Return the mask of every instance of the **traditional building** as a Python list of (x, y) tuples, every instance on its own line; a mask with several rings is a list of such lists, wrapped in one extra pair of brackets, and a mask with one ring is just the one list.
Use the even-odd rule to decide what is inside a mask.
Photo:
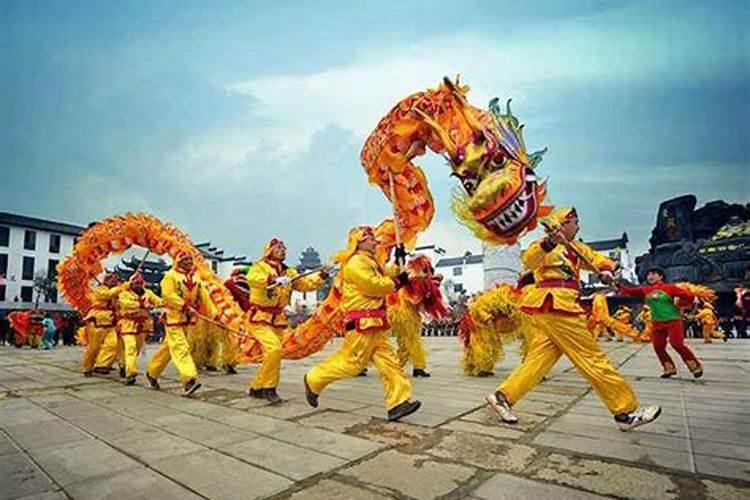
[(468, 251), (463, 256), (453, 257), (446, 257), (439, 259), (435, 265), (436, 272), (444, 275), (444, 282), (450, 287), (446, 291), (450, 299), (455, 297), (451, 297), (451, 292), (454, 296), (467, 295), (471, 295), (484, 290), (484, 256), (481, 254), (475, 255)]
[[(621, 238), (585, 242), (588, 246), (597, 251), (604, 254), (619, 265), (622, 272), (622, 277), (630, 282), (636, 281), (635, 267), (629, 253), (628, 246), (629, 239), (627, 233), (623, 232)], [(600, 286), (596, 277), (595, 273), (585, 270), (581, 271), (581, 281), (585, 287), (593, 287), (606, 288), (606, 286)]]
[[(301, 292), (293, 291), (291, 299), (291, 304), (293, 308), (304, 308), (306, 313), (310, 313), (319, 302), (325, 299), (329, 292), (332, 285), (332, 278), (329, 277), (326, 283), (318, 290), (311, 292)], [(296, 268), (299, 273), (305, 273), (321, 267), (323, 265), (321, 261), (319, 253), (313, 247), (309, 247), (300, 254), (299, 263)]]
[(47, 297), (38, 294), (34, 287), (34, 276), (44, 275), (51, 280), (57, 279), (57, 265), (71, 253), (77, 237), (86, 229), (81, 226), (4, 212), (0, 212), (0, 310), (28, 308), (34, 307), (38, 299), (40, 307), (50, 310), (66, 310), (71, 308), (52, 289)]

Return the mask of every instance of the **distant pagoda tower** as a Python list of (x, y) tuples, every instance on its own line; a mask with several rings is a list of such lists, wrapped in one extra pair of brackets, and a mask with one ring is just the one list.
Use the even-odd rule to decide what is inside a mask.
[(115, 266), (114, 270), (120, 277), (124, 281), (129, 280), (135, 272), (140, 267), (141, 271), (148, 287), (153, 290), (159, 292), (160, 290), (160, 283), (164, 275), (170, 266), (166, 261), (160, 258), (153, 260), (146, 260), (141, 267), (142, 260), (132, 255), (129, 259), (124, 258)]
[(320, 267), (322, 266), (319, 253), (312, 247), (308, 247), (307, 249), (303, 251), (300, 257), (299, 261), (299, 265), (297, 267), (298, 271), (302, 272)]

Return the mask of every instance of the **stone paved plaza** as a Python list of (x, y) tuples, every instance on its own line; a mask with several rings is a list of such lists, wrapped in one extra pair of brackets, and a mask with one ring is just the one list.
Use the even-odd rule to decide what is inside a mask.
[(329, 387), (316, 411), (305, 404), (301, 380), (305, 370), (339, 345), (335, 342), (314, 358), (284, 364), (279, 392), (286, 402), (273, 408), (243, 394), (255, 366), (241, 367), (239, 375), (202, 374), (203, 387), (192, 400), (181, 397), (173, 371), (168, 371), (160, 393), (140, 386), (126, 388), (115, 376), (85, 379), (78, 373), (79, 348), (68, 347), (45, 351), (0, 347), (0, 499), (112, 498), (117, 499), (246, 499), (263, 497), (301, 499), (467, 498), (476, 499), (534, 498), (747, 499), (750, 493), (750, 341), (692, 345), (705, 362), (706, 376), (695, 382), (684, 369), (677, 379), (663, 381), (650, 345), (603, 343), (645, 403), (661, 403), (665, 412), (655, 424), (629, 433), (621, 433), (591, 390), (564, 359), (544, 382), (516, 407), (521, 421), (516, 426), (503, 425), (482, 406), (482, 399), (519, 361), (514, 345), (492, 379), (465, 378), (458, 369), (459, 347), (456, 338), (429, 338), (431, 378), (414, 380), (415, 395), (423, 402), (422, 410), (398, 424), (386, 422), (379, 377), (374, 373)]

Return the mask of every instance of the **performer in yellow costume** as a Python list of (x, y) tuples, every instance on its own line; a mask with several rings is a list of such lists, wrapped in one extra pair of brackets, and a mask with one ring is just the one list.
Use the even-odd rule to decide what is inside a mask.
[(262, 345), (263, 359), (260, 369), (250, 384), (247, 395), (267, 400), (274, 405), (282, 401), (276, 390), (279, 383), (282, 353), (282, 341), (289, 324), (284, 308), (290, 304), (292, 290), (304, 292), (317, 290), (327, 278), (327, 269), (323, 268), (320, 272), (303, 277), (299, 276), (296, 269), (285, 266), (286, 248), (281, 240), (274, 238), (265, 245), (263, 257), (251, 266), (247, 274), (247, 282), (249, 286), (249, 307), (246, 317), (246, 330)]
[(712, 305), (706, 301), (701, 306), (695, 317), (701, 324), (704, 343), (712, 343), (713, 338), (724, 340), (726, 340), (724, 334), (718, 331), (716, 328), (718, 321)]
[(590, 383), (614, 417), (621, 430), (628, 430), (653, 421), (662, 411), (658, 406), (640, 408), (634, 391), (611, 363), (597, 342), (587, 330), (584, 312), (578, 302), (580, 295), (580, 270), (584, 267), (599, 273), (603, 282), (611, 282), (615, 264), (575, 238), (579, 229), (577, 213), (574, 208), (559, 208), (550, 215), (551, 232), (548, 236), (532, 243), (522, 255), (522, 264), (534, 273), (535, 284), (524, 287), (520, 301), (521, 309), (529, 315), (530, 338), (522, 362), (498, 388), (486, 398), (488, 404), (505, 422), (514, 423), (518, 420), (510, 408), (540, 382), (562, 355), (566, 356)]
[[(626, 306), (620, 306), (615, 312), (612, 317), (617, 321), (624, 325), (632, 327), (632, 312), (630, 308)], [(623, 342), (626, 334), (623, 330), (619, 329), (615, 329), (615, 337), (617, 342)], [(633, 340), (637, 340), (634, 337)]]
[(153, 389), (159, 389), (158, 378), (171, 360), (179, 372), (185, 396), (191, 396), (201, 385), (197, 380), (197, 370), (191, 355), (187, 335), (188, 328), (196, 324), (198, 313), (213, 318), (216, 314), (215, 308), (202, 281), (197, 275), (192, 256), (183, 250), (175, 257), (175, 263), (170, 270), (166, 272), (161, 282), (162, 298), (166, 307), (166, 329), (165, 340), (157, 350), (147, 368), (146, 376)]
[(90, 299), (92, 306), (84, 318), (86, 325), (87, 345), (82, 360), (83, 375), (89, 378), (92, 374), (96, 361), (103, 343), (108, 336), (115, 335), (116, 319), (116, 305), (118, 295), (127, 288), (129, 284), (122, 284), (119, 276), (115, 273), (106, 273), (102, 283), (91, 292)]
[(596, 293), (592, 300), (592, 309), (588, 326), (594, 337), (597, 341), (602, 336), (607, 341), (611, 341), (613, 337), (607, 324), (609, 316), (607, 300), (606, 295), (602, 293)]
[(145, 335), (153, 330), (153, 323), (150, 315), (151, 309), (163, 306), (163, 300), (151, 291), (145, 287), (145, 282), (141, 273), (137, 271), (130, 281), (130, 287), (120, 293), (117, 302), (118, 319), (117, 324), (117, 333), (121, 337), (124, 350), (124, 364), (126, 375), (126, 380), (125, 384), (129, 386), (134, 385), (138, 374), (138, 356), (142, 352), (145, 341)]
[(388, 339), (389, 326), (385, 301), (386, 296), (396, 290), (397, 282), (402, 286), (408, 284), (408, 274), (402, 273), (395, 279), (389, 276), (375, 257), (377, 241), (372, 228), (367, 225), (350, 230), (347, 249), (336, 257), (342, 268), (336, 280), (334, 293), (341, 293), (340, 306), (347, 333), (341, 349), (308, 372), (304, 379), (307, 401), (313, 407), (318, 407), (318, 396), (330, 383), (358, 375), (371, 361), (380, 373), (385, 392), (385, 400), (389, 420), (396, 421), (416, 411), (420, 406), (420, 401), (409, 401), (411, 394), (411, 382), (406, 376)]
[(652, 338), (653, 328), (653, 323), (651, 317), (650, 309), (648, 305), (644, 305), (641, 310), (638, 316), (643, 325), (643, 330), (641, 331), (639, 339), (642, 342), (650, 343)]

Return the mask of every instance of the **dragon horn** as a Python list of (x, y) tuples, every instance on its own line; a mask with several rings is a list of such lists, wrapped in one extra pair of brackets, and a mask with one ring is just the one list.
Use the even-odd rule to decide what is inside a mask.
[(459, 76), (457, 75), (455, 84), (448, 77), (444, 77), (444, 83), (451, 92), (452, 95), (457, 102), (458, 110), (474, 133), (482, 133), (483, 126), (479, 120), (467, 109), (468, 105), (465, 97), (458, 86)]
[(421, 117), (425, 124), (429, 126), (439, 137), (449, 155), (452, 160), (457, 160), (458, 156), (458, 148), (451, 138), (447, 130), (431, 117), (417, 107), (412, 108), (412, 110)]

